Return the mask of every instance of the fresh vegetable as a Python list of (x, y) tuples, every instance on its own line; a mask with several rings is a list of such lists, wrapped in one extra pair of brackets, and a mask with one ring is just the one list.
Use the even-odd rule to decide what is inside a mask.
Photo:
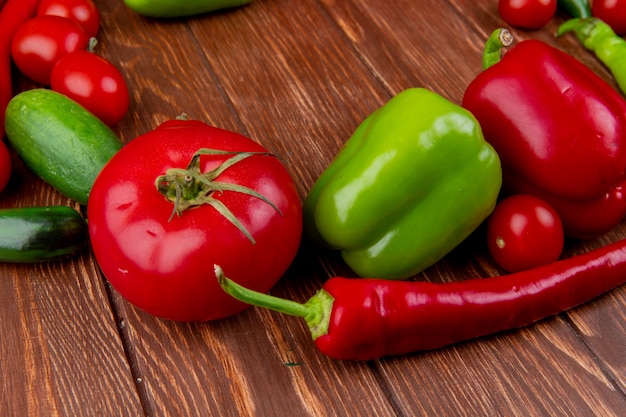
[(12, 163), (10, 155), (8, 150), (3, 140), (0, 138), (0, 192), (6, 187), (10, 179), (12, 170)]
[(40, 0), (37, 10), (37, 15), (54, 15), (64, 17), (74, 21), (79, 24), (89, 37), (96, 37), (100, 27), (100, 15), (98, 9), (92, 0)]
[(153, 17), (166, 18), (184, 17), (207, 13), (213, 11), (245, 5), (253, 0), (189, 0), (185, 2), (181, 2), (176, 0), (124, 0), (124, 3), (131, 9), (140, 14)]
[(84, 50), (79, 50), (66, 55), (58, 61), (52, 69), (50, 85), (52, 89), (67, 96), (80, 104), (109, 126), (113, 126), (123, 119), (127, 112), (129, 104), (129, 95), (127, 85), (124, 78), (117, 68), (110, 62), (92, 52)]
[(304, 318), (308, 325), (315, 343), (319, 350), (331, 358), (345, 360), (369, 360), (381, 357), (437, 348), (483, 336), (528, 325), (580, 305), (626, 282), (626, 239), (593, 251), (522, 272), (502, 276), (443, 283), (396, 281), (376, 279), (352, 279), (335, 277), (327, 281), (320, 290), (304, 304), (251, 291), (225, 277), (221, 267), (215, 265), (215, 275), (225, 291), (240, 300), (257, 306)]
[(314, 184), (304, 203), (305, 227), (308, 235), (331, 248), (340, 250), (345, 261), (358, 275), (397, 279), (407, 278), (435, 263), (467, 237), (493, 211), (501, 184), (500, 162), (494, 150), (484, 139), (479, 125), (470, 113), (433, 92), (420, 88), (411, 88), (400, 93), (371, 115), (359, 126), (334, 160)]
[(512, 26), (519, 27), (525, 29), (538, 29), (544, 26), (554, 17), (557, 7), (557, 0), (498, 0), (498, 10), (500, 15), (505, 22)]
[(123, 145), (112, 130), (76, 102), (59, 93), (46, 89), (33, 89), (19, 93), (9, 103), (6, 114), (6, 129), (7, 137), (18, 154), (35, 173), (66, 196), (83, 205), (87, 204), (89, 193), (96, 177), (104, 165)]
[(591, 9), (588, 0), (557, 0), (557, 8), (559, 8), (570, 14), (572, 17), (576, 17), (585, 18), (591, 16)]
[(72, 20), (60, 16), (44, 15), (33, 17), (20, 26), (13, 37), (11, 49), (12, 57), (18, 69), (25, 75), (39, 84), (50, 85), (50, 75), (53, 67), (60, 58), (73, 51), (87, 49), (89, 38), (80, 26)]
[(86, 246), (88, 241), (87, 226), (81, 215), (75, 209), (65, 206), (49, 206), (45, 207), (35, 207), (0, 209), (0, 262), (30, 263), (46, 261), (73, 256), (81, 252)]
[(616, 35), (609, 25), (597, 18), (588, 18), (586, 19), (570, 19), (559, 26), (557, 33), (559, 36), (571, 31), (575, 32), (576, 36), (585, 48), (594, 52), (597, 57), (612, 73), (622, 93), (626, 94), (626, 39)]
[(267, 291), (278, 281), (294, 259), (299, 246), (302, 230), (302, 207), (294, 182), (280, 160), (249, 138), (193, 120), (171, 120), (128, 143), (106, 166), (98, 176), (89, 199), (89, 228), (93, 251), (104, 275), (121, 295), (136, 306), (156, 316), (177, 321), (204, 321), (230, 316), (248, 307), (225, 294), (214, 280), (206, 280), (206, 270), (214, 263), (223, 264), (246, 285), (263, 292)]
[(501, 50), (513, 40), (508, 30), (501, 29), (494, 32), (485, 46), (485, 70), (470, 83), (463, 97), (462, 105), (476, 116), (482, 127), (485, 137), (495, 148), (502, 161), (503, 175), (503, 194), (530, 194), (542, 198), (555, 208), (561, 219), (566, 236), (585, 239), (599, 236), (607, 232), (620, 222), (626, 212), (626, 196), (624, 192), (626, 163), (626, 102), (616, 90), (587, 67), (569, 55), (538, 40), (531, 39), (517, 43), (500, 59)]
[[(626, 35), (626, 0), (593, 0), (591, 7), (592, 15), (600, 19), (611, 27), (615, 33), (622, 35)], [(589, 16), (574, 16), (577, 17), (591, 17)]]
[(12, 83), (12, 72), (11, 45), (13, 37), (15, 33), (21, 25), (35, 15), (36, 10), (39, 0), (8, 0), (0, 12), (0, 141), (4, 136), (4, 123), (6, 106), (13, 96)]
[(495, 209), (488, 219), (487, 224), (487, 238), (489, 251), (496, 262), (508, 272), (516, 272), (536, 267), (556, 261), (560, 256), (563, 249), (564, 241), (563, 228), (559, 217), (553, 207), (540, 198), (530, 195), (518, 194), (504, 199), (497, 204)]

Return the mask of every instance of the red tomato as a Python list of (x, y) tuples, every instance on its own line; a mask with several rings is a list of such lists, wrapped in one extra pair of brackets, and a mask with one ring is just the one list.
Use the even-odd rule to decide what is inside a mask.
[(68, 18), (79, 24), (89, 37), (95, 37), (99, 31), (100, 23), (100, 15), (98, 10), (92, 0), (41, 0), (37, 10), (37, 15), (54, 15)]
[(59, 60), (52, 70), (50, 85), (52, 89), (67, 96), (80, 104), (109, 126), (113, 126), (121, 120), (127, 112), (129, 104), (129, 95), (126, 83), (122, 75), (116, 67), (107, 60), (91, 52), (82, 50), (70, 53)]
[(612, 27), (616, 34), (622, 35), (626, 33), (626, 0), (593, 0), (591, 4), (592, 15), (600, 19)]
[(11, 175), (12, 165), (10, 155), (8, 150), (4, 142), (0, 139), (0, 192), (5, 188), (9, 181)]
[[(236, 152), (266, 152), (262, 146), (241, 135), (210, 126), (198, 121), (169, 121), (125, 145), (109, 162), (96, 179), (88, 200), (89, 228), (93, 251), (103, 273), (115, 289), (127, 300), (143, 310), (159, 317), (179, 321), (203, 321), (223, 318), (244, 310), (247, 306), (226, 294), (220, 287), (214, 275), (214, 264), (220, 265), (228, 276), (244, 286), (267, 293), (290, 265), (298, 249), (302, 232), (302, 207), (294, 182), (278, 158), (264, 154), (253, 155), (215, 173), (215, 181), (228, 185), (236, 184), (252, 189), (266, 197), (276, 208), (260, 198), (237, 191), (213, 191), (207, 195), (216, 205), (204, 204), (185, 210), (179, 215), (173, 215), (174, 204), (156, 189), (155, 180), (169, 169), (185, 169), (195, 152), (202, 148), (208, 148)], [(199, 158), (198, 171), (204, 173), (213, 170), (234, 155), (204, 156)], [(221, 203), (244, 227), (239, 228), (217, 209)], [(182, 182), (194, 179), (183, 172), (177, 176)], [(181, 205), (190, 197), (185, 190), (181, 197)], [(172, 190), (169, 198), (176, 201), (176, 193)], [(249, 233), (254, 243), (244, 234), (244, 230)]]
[(525, 29), (539, 29), (546, 25), (555, 15), (557, 8), (557, 0), (498, 0), (498, 10), (503, 20), (510, 25)]
[(560, 257), (564, 243), (564, 234), (560, 218), (552, 206), (538, 197), (520, 194), (509, 197), (499, 202), (488, 220), (487, 227), (488, 248), (495, 261), (504, 269), (509, 272), (515, 272), (525, 270), (555, 261)]
[(49, 85), (52, 68), (64, 55), (77, 50), (87, 49), (89, 38), (77, 23), (63, 17), (46, 15), (33, 17), (23, 24), (14, 35), (12, 42), (12, 57), (19, 70), (28, 77), (41, 84)]

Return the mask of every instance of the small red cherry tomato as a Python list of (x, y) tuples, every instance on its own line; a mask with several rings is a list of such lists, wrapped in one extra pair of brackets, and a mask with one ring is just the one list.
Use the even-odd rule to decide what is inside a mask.
[(607, 24), (614, 30), (616, 34), (621, 35), (626, 34), (626, 0), (593, 0), (591, 4), (592, 15), (600, 19)]
[(52, 69), (50, 85), (53, 90), (67, 96), (80, 104), (109, 126), (117, 124), (127, 112), (129, 104), (129, 95), (127, 85), (122, 75), (116, 67), (106, 59), (88, 51), (81, 50), (65, 55)]
[(26, 22), (18, 29), (13, 38), (11, 51), (14, 62), (20, 71), (29, 78), (39, 83), (46, 85), (50, 85), (50, 75), (53, 67), (62, 57), (71, 52), (88, 48), (89, 38), (79, 25), (73, 21), (63, 17), (46, 15), (44, 16), (36, 16)]
[(4, 143), (0, 138), (0, 192), (5, 188), (9, 181), (11, 175), (12, 165), (10, 155), (8, 149)]
[(547, 24), (555, 15), (557, 8), (557, 0), (498, 0), (498, 10), (503, 20), (511, 26), (532, 30), (541, 28)]
[(488, 220), (487, 229), (488, 248), (495, 261), (504, 269), (509, 272), (515, 272), (529, 269), (555, 261), (560, 257), (564, 243), (564, 234), (561, 221), (557, 213), (550, 204), (535, 196), (521, 194), (506, 198), (499, 202)]
[(64, 17), (74, 21), (79, 24), (89, 37), (95, 37), (99, 31), (100, 23), (100, 15), (98, 10), (92, 0), (41, 0), (37, 10), (37, 15), (54, 15)]

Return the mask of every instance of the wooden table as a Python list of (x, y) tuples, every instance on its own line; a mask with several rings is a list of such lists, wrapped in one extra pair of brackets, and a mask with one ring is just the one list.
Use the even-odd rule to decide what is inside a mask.
[[(367, 362), (333, 361), (317, 351), (302, 320), (252, 308), (227, 320), (205, 323), (175, 323), (154, 318), (128, 304), (107, 284), (89, 250), (70, 261), (32, 265), (0, 264), (0, 363), (1, 367), (0, 416), (268, 416), (626, 416), (626, 287), (621, 287), (581, 307), (528, 327), (433, 351)], [(133, 13), (120, 1), (95, 0), (103, 17), (98, 52), (116, 64), (127, 78), (131, 93), (130, 113), (115, 129), (124, 143), (183, 112), (217, 126), (245, 134), (285, 158), (303, 197), (352, 131), (369, 114), (407, 86), (424, 86), (459, 104), (466, 84), (480, 71), (482, 46), (491, 31), (502, 24), (494, 1), (446, 0), (395, 1), (381, 0), (257, 0), (245, 7), (182, 20), (153, 20)], [(304, 302), (329, 276), (352, 274), (339, 259), (305, 243), (291, 268), (272, 292), (276, 295)], [(417, 278), (440, 281), (498, 274), (480, 239), (474, 239)], [(16, 168), (9, 188), (0, 195), (0, 206), (75, 205), (32, 174), (15, 158)], [(538, 32), (513, 31), (517, 39), (538, 38), (569, 52), (612, 83), (609, 73), (570, 36), (558, 39), (553, 36), (562, 15)], [(600, 239), (583, 243), (569, 242), (564, 256), (580, 253), (624, 237), (624, 225)], [(29, 81), (18, 77), (15, 89), (33, 88)]]

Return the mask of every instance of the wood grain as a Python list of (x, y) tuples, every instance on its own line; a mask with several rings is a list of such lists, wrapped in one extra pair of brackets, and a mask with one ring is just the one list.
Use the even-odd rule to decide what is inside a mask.
[[(176, 323), (155, 318), (131, 306), (108, 285), (89, 250), (72, 260), (40, 265), (0, 264), (0, 365), (2, 372), (0, 415), (5, 416), (363, 416), (621, 416), (626, 414), (626, 288), (622, 287), (576, 309), (530, 326), (437, 350), (365, 362), (333, 361), (317, 351), (302, 320), (254, 308), (228, 319), (206, 323)], [(119, 66), (132, 91), (129, 115), (114, 129), (125, 143), (181, 113), (249, 136), (284, 158), (302, 197), (361, 121), (395, 94), (412, 86), (426, 87), (459, 104), (465, 87), (480, 70), (483, 43), (491, 31), (502, 24), (494, 1), (434, 0), (388, 2), (384, 0), (257, 0), (244, 7), (178, 20), (144, 18), (128, 9), (122, 1), (95, 0), (103, 18), (97, 52)], [(298, 301), (308, 300), (330, 275), (354, 276), (337, 253), (329, 253), (304, 240), (296, 260), (271, 293)], [(439, 263), (415, 278), (439, 282), (502, 274), (488, 258), (481, 229)], [(61, 203), (81, 209), (35, 176), (13, 155), (16, 166), (9, 188), (0, 195), (0, 208)], [(555, 29), (565, 16), (560, 14), (545, 29), (529, 32), (513, 30), (517, 39), (538, 38), (569, 52), (613, 84), (610, 73), (572, 37), (554, 38)], [(569, 242), (565, 256), (575, 255), (626, 236), (624, 223), (603, 238), (588, 242)], [(17, 75), (15, 90), (33, 88), (33, 83)]]

